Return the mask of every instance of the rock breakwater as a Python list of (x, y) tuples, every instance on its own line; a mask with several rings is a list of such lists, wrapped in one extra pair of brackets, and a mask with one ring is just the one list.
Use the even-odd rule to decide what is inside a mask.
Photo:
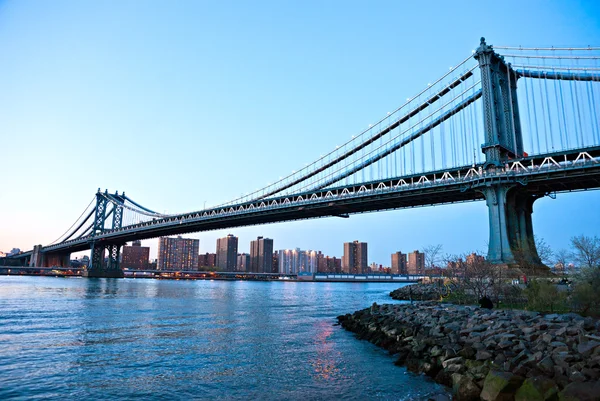
[(394, 299), (399, 300), (410, 300), (421, 301), (440, 300), (440, 294), (443, 290), (438, 283), (431, 283), (425, 284), (419, 283), (421, 284), (413, 284), (402, 287), (390, 292), (390, 296)]
[(573, 314), (552, 314), (544, 315), (534, 312), (507, 310), (491, 310), (421, 301), (414, 304), (374, 305), (369, 308), (337, 317), (341, 325), (361, 338), (387, 349), (398, 356), (396, 364), (406, 366), (409, 371), (426, 374), (440, 383), (453, 388), (454, 396), (456, 400), (600, 400), (600, 321)]

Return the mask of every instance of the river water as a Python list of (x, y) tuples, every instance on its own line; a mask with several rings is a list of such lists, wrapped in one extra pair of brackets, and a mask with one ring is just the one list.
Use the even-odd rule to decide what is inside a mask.
[(421, 400), (444, 391), (440, 386), (421, 376), (416, 376), (393, 364), (393, 357), (368, 342), (357, 340), (352, 334), (334, 325), (336, 316), (379, 303), (392, 302), (388, 294), (400, 284), (374, 283), (345, 283), (182, 281), (139, 279), (95, 279), (1, 276), (0, 281), (0, 399), (46, 399), (115, 400), (136, 398), (148, 400), (229, 399), (260, 400), (299, 399), (306, 400), (339, 399)]

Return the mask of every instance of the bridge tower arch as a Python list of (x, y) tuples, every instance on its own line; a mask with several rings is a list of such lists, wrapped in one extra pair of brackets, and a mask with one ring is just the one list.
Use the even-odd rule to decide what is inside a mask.
[[(116, 192), (114, 195), (107, 192), (102, 193), (99, 188), (96, 197), (96, 205), (90, 243), (91, 254), (90, 259), (90, 264), (84, 274), (87, 277), (94, 277), (117, 278), (123, 277), (123, 272), (120, 267), (120, 244), (107, 243), (95, 237), (104, 233), (106, 229), (105, 226), (107, 218), (112, 214), (112, 228), (114, 229), (122, 227), (124, 197)], [(105, 254), (108, 250), (108, 256), (106, 266), (105, 263)], [(107, 211), (112, 203), (112, 210)]]
[[(525, 157), (517, 98), (517, 81), (519, 76), (503, 58), (494, 51), (492, 46), (486, 44), (485, 38), (481, 38), (480, 45), (473, 56), (479, 63), (482, 90), (484, 134), (485, 142), (482, 146), (482, 152), (485, 156), (484, 168), (489, 172), (503, 168), (510, 159)], [(541, 196), (527, 192), (527, 187), (523, 183), (507, 181), (497, 182), (492, 181), (475, 188), (484, 195), (488, 208), (490, 233), (488, 247), (488, 261), (499, 264), (525, 263), (536, 265), (542, 265), (535, 245), (532, 222), (533, 202)]]

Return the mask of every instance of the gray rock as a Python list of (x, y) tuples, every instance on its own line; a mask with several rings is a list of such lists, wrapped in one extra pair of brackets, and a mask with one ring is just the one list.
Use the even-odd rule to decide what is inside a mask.
[(600, 400), (600, 383), (598, 382), (593, 383), (589, 382), (581, 383), (577, 382), (573, 382), (565, 387), (559, 394), (559, 400), (564, 401), (595, 401)]
[(600, 346), (600, 342), (599, 342), (592, 340), (587, 342), (581, 343), (577, 346), (577, 351), (581, 354), (585, 356), (588, 356), (592, 353), (596, 347)]
[(461, 357), (453, 357), (455, 358), (446, 359), (446, 360), (442, 362), (442, 367), (445, 368), (449, 365), (454, 364), (462, 364), (463, 362), (463, 358)]
[(515, 395), (515, 401), (543, 401), (556, 399), (558, 391), (557, 385), (551, 379), (543, 377), (535, 377), (526, 379), (517, 391)]
[(481, 399), (487, 401), (492, 401), (507, 400), (513, 397), (518, 388), (520, 387), (523, 382), (523, 378), (508, 372), (490, 371), (486, 377), (483, 386), (480, 396)]
[(475, 356), (475, 359), (479, 361), (483, 360), (487, 360), (491, 358), (492, 358), (492, 354), (486, 351), (480, 350), (479, 352), (478, 350)]
[(569, 376), (569, 380), (575, 382), (585, 382), (586, 380), (586, 378), (584, 374), (575, 370)]
[(537, 365), (537, 368), (543, 372), (547, 374), (551, 374), (554, 370), (554, 363), (551, 357), (547, 356), (541, 360)]
[(470, 378), (465, 375), (455, 373), (452, 376), (454, 399), (458, 401), (475, 401), (479, 400), (479, 396), (481, 389)]

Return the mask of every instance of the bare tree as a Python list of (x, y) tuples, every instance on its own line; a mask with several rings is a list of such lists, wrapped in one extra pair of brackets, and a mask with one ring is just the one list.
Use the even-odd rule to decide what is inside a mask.
[(536, 247), (537, 253), (541, 261), (545, 265), (551, 265), (553, 260), (554, 254), (551, 247), (547, 244), (543, 238), (536, 238), (534, 242)]
[(447, 275), (455, 282), (457, 287), (469, 296), (473, 297), (478, 300), (485, 296), (498, 300), (499, 293), (502, 282), (502, 269), (493, 265), (482, 256), (476, 253), (464, 254), (466, 255), (448, 257), (447, 264)]
[(555, 273), (559, 274), (563, 274), (565, 273), (571, 258), (571, 254), (568, 250), (564, 249), (560, 249), (554, 253), (554, 267)]
[(573, 252), (573, 260), (581, 267), (600, 268), (600, 238), (597, 236), (590, 237), (583, 235), (571, 237), (571, 243), (574, 249)]
[(443, 244), (437, 244), (435, 245), (429, 245), (423, 248), (424, 259), (425, 263), (425, 269), (431, 269), (436, 267), (440, 267), (439, 265), (442, 261), (442, 252)]

